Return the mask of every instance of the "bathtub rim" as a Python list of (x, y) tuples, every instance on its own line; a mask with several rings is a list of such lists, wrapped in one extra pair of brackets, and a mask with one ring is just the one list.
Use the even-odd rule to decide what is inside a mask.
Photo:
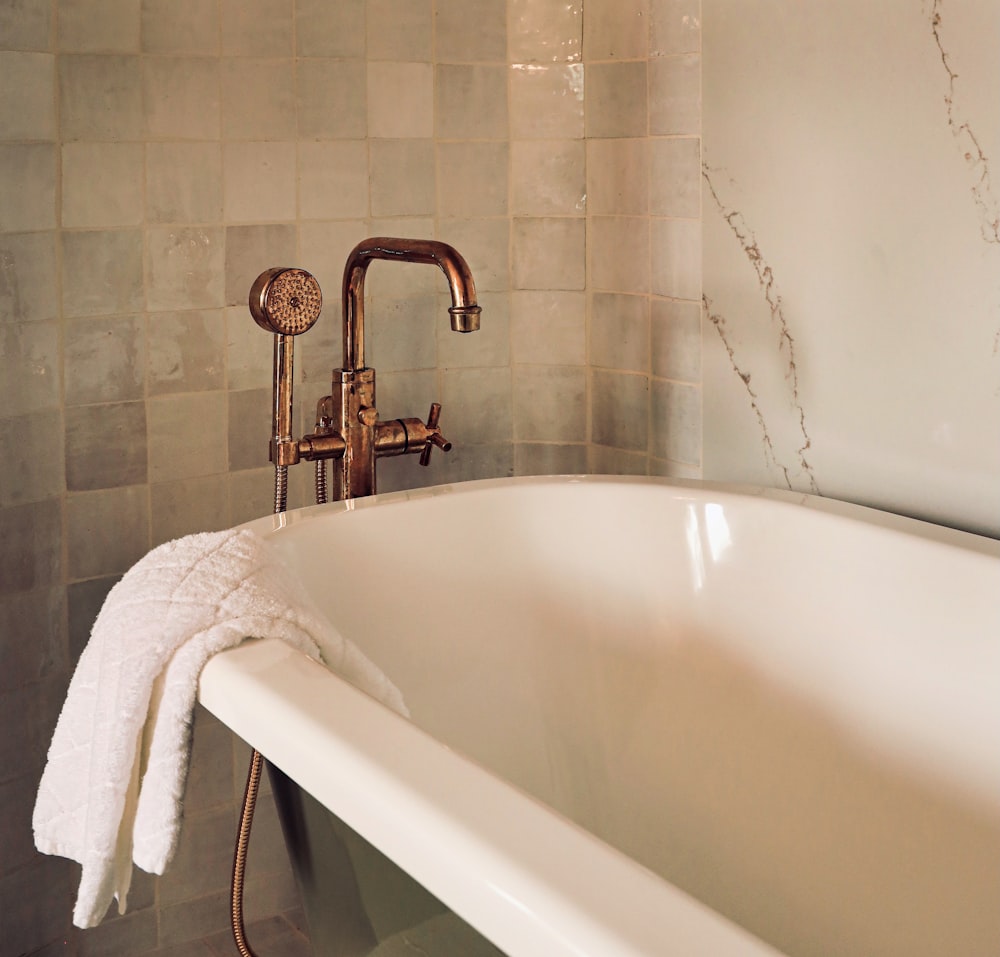
[(364, 498), (306, 506), (248, 521), (237, 527), (251, 529), (262, 535), (314, 519), (320, 514), (360, 510), (449, 495), (461, 495), (499, 489), (527, 486), (564, 486), (587, 485), (657, 486), (694, 493), (711, 493), (730, 499), (764, 500), (779, 506), (804, 509), (813, 513), (842, 519), (995, 558), (1000, 560), (1000, 539), (972, 530), (943, 525), (927, 519), (888, 511), (878, 507), (799, 491), (746, 484), (656, 476), (564, 473), (557, 475), (521, 476), (480, 479), (375, 494)]

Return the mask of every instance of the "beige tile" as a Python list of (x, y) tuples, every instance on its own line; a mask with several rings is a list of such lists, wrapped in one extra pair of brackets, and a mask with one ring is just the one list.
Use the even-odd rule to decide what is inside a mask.
[[(366, 362), (381, 371), (387, 372), (434, 368), (436, 364), (436, 342), (434, 321), (436, 298), (433, 294), (424, 294), (401, 299), (374, 298), (366, 312)], [(415, 411), (406, 414), (419, 414)]]
[(701, 47), (701, 0), (650, 0), (650, 54), (655, 56), (700, 52)]
[(367, 119), (369, 136), (390, 138), (431, 137), (434, 131), (434, 69), (429, 63), (409, 62), (370, 62), (367, 66)]
[[(65, 674), (70, 664), (63, 618), (66, 612), (66, 593), (60, 586), (21, 592), (0, 599), (0, 626), (7, 639), (0, 647), (0, 691), (5, 692), (60, 674)], [(30, 809), (33, 804), (38, 782), (35, 777), (28, 807), (25, 811), (28, 817), (29, 833), (21, 838), (30, 848)], [(34, 641), (13, 640), (14, 635), (34, 635)], [(0, 823), (0, 832), (9, 837), (10, 832)]]
[(649, 470), (649, 458), (646, 452), (628, 451), (601, 445), (589, 445), (587, 451), (587, 471), (592, 474), (627, 475), (647, 475)]
[(140, 20), (141, 0), (58, 0), (58, 42), (60, 51), (75, 53), (135, 53), (139, 51)]
[(297, 127), (294, 61), (290, 58), (268, 59), (254, 57), (222, 59), (222, 129), (224, 138), (230, 140), (295, 140)]
[(693, 465), (650, 457), (649, 463), (649, 475), (681, 480), (700, 480), (704, 477), (701, 465)]
[(224, 233), (220, 227), (162, 227), (147, 230), (148, 268), (147, 305), (151, 311), (221, 307), (224, 303)]
[(511, 349), (514, 362), (550, 365), (586, 365), (586, 300), (583, 292), (545, 291), (514, 291), (511, 295)]
[(441, 139), (504, 139), (508, 136), (507, 71), (504, 65), (475, 64), (442, 64), (437, 66), (434, 77), (434, 134)]
[[(151, 485), (149, 491), (153, 538), (151, 544), (155, 545), (198, 532), (215, 532), (230, 527), (229, 508), (229, 481), (227, 475), (209, 475), (199, 478), (183, 479)], [(190, 794), (191, 781), (189, 777), (188, 790)], [(186, 797), (184, 805), (191, 805)], [(171, 871), (177, 870), (172, 866)]]
[[(246, 304), (227, 307), (224, 311), (224, 322), (226, 333), (226, 373), (227, 387), (232, 390), (243, 390), (259, 387), (271, 381), (273, 353), (273, 336), (258, 327), (251, 317)], [(295, 354), (297, 370), (301, 366), (299, 349)]]
[(647, 66), (645, 61), (588, 64), (586, 70), (586, 136), (591, 137), (639, 137), (647, 135)]
[(218, 139), (221, 127), (219, 61), (213, 58), (197, 57), (147, 57), (143, 59), (142, 84), (146, 133), (150, 136), (185, 140), (198, 139)]
[(700, 465), (702, 420), (701, 413), (701, 390), (699, 386), (654, 379), (651, 384), (651, 401), (650, 405), (651, 451), (658, 458), (671, 460), (694, 466)]
[(68, 575), (71, 580), (92, 578), (123, 573), (149, 550), (149, 524), (148, 495), (145, 485), (70, 494), (66, 501), (66, 529)]
[[(235, 525), (271, 514), (273, 510), (274, 478), (273, 468), (266, 466), (228, 473), (231, 506), (230, 523)], [(245, 781), (246, 765), (245, 760), (241, 770), (242, 778), (238, 783), (241, 795)], [(264, 429), (262, 448), (266, 459), (268, 430)]]
[(514, 369), (514, 437), (516, 441), (569, 442), (581, 442), (586, 440), (587, 422), (587, 371), (579, 367), (553, 366), (528, 366)]
[(227, 430), (228, 412), (226, 392), (205, 392), (151, 398), (147, 404), (149, 460), (149, 478), (151, 482), (162, 482), (185, 478), (218, 474), (227, 471)]
[(436, 455), (428, 469), (416, 469), (419, 479), (428, 486), (456, 482), (512, 476), (514, 472), (513, 442), (508, 441), (457, 445), (446, 455)]
[[(222, 807), (233, 809), (234, 790), (232, 750), (233, 732), (200, 704), (195, 706), (193, 718), (193, 734), (190, 767), (184, 795), (185, 811), (199, 812)], [(217, 497), (212, 484), (218, 481), (228, 487), (228, 476), (203, 479), (193, 479), (179, 484), (178, 491), (187, 490), (191, 498), (212, 501)], [(220, 505), (229, 498), (227, 493), (218, 499)]]
[(653, 219), (651, 223), (650, 240), (652, 262), (651, 291), (656, 295), (696, 301), (701, 299), (702, 291), (701, 225), (699, 220)]
[(55, 57), (46, 53), (0, 51), (0, 140), (53, 140), (56, 135), (55, 91)]
[(294, 220), (296, 216), (296, 147), (294, 142), (256, 142), (243, 144), (223, 144), (223, 206), (225, 219), (230, 222), (241, 223), (281, 220)]
[(298, 144), (299, 180), (299, 216), (304, 219), (340, 219), (362, 217), (368, 214), (368, 144), (360, 140), (322, 142), (302, 142)]
[(0, 509), (58, 497), (65, 489), (64, 456), (62, 445), (51, 438), (62, 429), (61, 413), (56, 408), (24, 415), (5, 417), (0, 434), (0, 461), (7, 463), (0, 473)]
[(50, 232), (0, 233), (0, 310), (9, 323), (23, 323), (56, 318), (59, 309), (58, 290), (58, 271), (56, 263), (56, 233)]
[(641, 59), (646, 57), (648, 49), (648, 8), (650, 0), (588, 0), (583, 25), (583, 53), (585, 61)]
[[(59, 527), (61, 518), (58, 510), (49, 502), (41, 502), (0, 509), (0, 594), (9, 595), (57, 585), (62, 577), (62, 554)], [(4, 768), (3, 779), (9, 779), (11, 767), (8, 763)]]
[[(507, 0), (435, 0), (435, 58), (438, 63), (506, 62), (507, 48)], [(475, 29), (469, 30), (469, 23), (475, 24)]]
[(651, 335), (652, 373), (659, 377), (693, 383), (701, 382), (701, 303), (658, 299), (651, 300)]
[(366, 21), (367, 35), (367, 56), (369, 60), (387, 60), (413, 62), (428, 62), (432, 59), (433, 3), (429, 0), (368, 0)]
[(590, 333), (590, 365), (625, 371), (648, 372), (650, 364), (650, 334), (649, 301), (647, 296), (603, 293), (593, 293), (591, 300)]
[(75, 665), (88, 641), (95, 621), (111, 588), (117, 583), (120, 577), (115, 575), (71, 584), (67, 587), (69, 653), (71, 662)]
[(293, 0), (221, 0), (222, 55), (241, 56), (290, 56), (293, 52)]
[(583, 29), (583, 0), (570, 0), (558, 3), (540, 3), (535, 0), (509, 0), (508, 7), (509, 38), (508, 42), (510, 62), (517, 64), (534, 63), (575, 62), (581, 60)]
[(44, 143), (0, 144), (0, 232), (47, 229), (55, 227), (56, 193), (56, 150), (53, 144)]
[(570, 444), (536, 443), (516, 443), (514, 447), (515, 474), (522, 476), (539, 475), (561, 475), (582, 474), (587, 472), (587, 446), (583, 444)]
[(65, 402), (68, 406), (144, 399), (145, 381), (145, 325), (139, 316), (67, 320), (64, 330), (64, 364), (63, 369)]
[(448, 369), (442, 374), (442, 406), (449, 409), (447, 437), (456, 445), (491, 444), (510, 441), (512, 433), (512, 394), (511, 373), (510, 369)]
[(648, 293), (650, 286), (650, 230), (649, 221), (646, 217), (596, 216), (589, 220), (588, 239), (589, 267), (588, 278), (590, 286), (596, 290), (637, 293)]
[(220, 50), (220, 27), (219, 10), (217, 4), (207, 4), (200, 0), (142, 0), (141, 23), (141, 40), (142, 50), (147, 53), (192, 55), (197, 54), (218, 54)]
[[(439, 221), (437, 238), (449, 243), (460, 251), (470, 266), (478, 292), (508, 291), (510, 287), (509, 271), (510, 253), (510, 226), (507, 219), (449, 219)], [(435, 280), (435, 288), (440, 288), (440, 276), (430, 277)]]
[(147, 478), (147, 456), (146, 413), (142, 401), (110, 404), (69, 407), (65, 413), (66, 482), (68, 491), (88, 491), (143, 484)]
[(583, 289), (586, 281), (585, 222), (578, 218), (517, 218), (513, 225), (512, 276), (514, 289), (555, 289), (566, 290)]
[(64, 313), (67, 317), (129, 313), (141, 310), (144, 304), (143, 291), (143, 237), (140, 229), (63, 232), (62, 237), (62, 288)]
[(695, 218), (701, 215), (701, 190), (702, 176), (699, 138), (691, 137), (679, 138), (650, 138), (650, 212), (656, 216)]
[(504, 216), (508, 212), (508, 181), (509, 147), (506, 142), (444, 142), (437, 148), (438, 215), (448, 217)]
[(4, 37), (3, 44), (5, 49), (13, 51), (49, 51), (51, 47), (51, 39), (54, 7), (51, 0), (22, 0), (16, 3), (6, 3), (0, 7), (0, 36)]
[(367, 89), (366, 68), (363, 60), (300, 60), (297, 65), (298, 129), (300, 137), (306, 139), (356, 139), (365, 137), (367, 132)]
[(143, 222), (143, 169), (144, 161), (143, 146), (138, 143), (103, 143), (78, 142), (65, 144), (62, 148), (62, 226), (93, 228), (137, 225)]
[(296, 264), (296, 242), (295, 227), (289, 224), (230, 226), (225, 231), (225, 279), (224, 304), (246, 306), (251, 285), (261, 272), (275, 266), (291, 266)]
[(597, 370), (591, 373), (591, 403), (592, 439), (594, 443), (629, 451), (645, 451), (647, 447), (649, 382), (647, 376)]
[(510, 131), (513, 139), (580, 139), (584, 133), (584, 69), (582, 64), (515, 64), (510, 67)]
[(150, 395), (216, 390), (224, 387), (226, 375), (225, 324), (221, 309), (189, 312), (165, 313), (152, 313), (148, 315), (148, 389)]
[(371, 209), (374, 216), (421, 216), (434, 214), (436, 194), (434, 142), (430, 139), (374, 139), (369, 142), (371, 169)]
[(366, 34), (363, 28), (366, 10), (366, 0), (340, 0), (336, 3), (331, 3), (327, 0), (295, 0), (295, 25), (296, 53), (302, 57), (364, 58)]
[(218, 223), (222, 215), (222, 169), (221, 148), (218, 143), (149, 142), (145, 147), (146, 169), (146, 215), (151, 222), (181, 224)]
[(593, 139), (587, 141), (587, 211), (594, 214), (642, 216), (648, 212), (649, 177), (648, 168), (648, 140), (643, 139)]
[[(230, 471), (260, 468), (268, 463), (268, 448), (271, 426), (271, 389), (269, 384), (263, 388), (229, 393), (229, 423), (228, 450)], [(238, 520), (236, 516), (237, 509), (234, 505), (234, 521)], [(271, 512), (269, 507), (263, 514)], [(239, 501), (234, 495), (233, 502)]]
[(60, 130), (64, 140), (84, 139), (97, 140), (137, 140), (141, 138), (144, 122), (142, 85), (140, 81), (140, 58), (135, 56), (64, 55), (59, 57), (59, 90)]
[(584, 212), (588, 201), (586, 185), (584, 140), (524, 140), (511, 143), (511, 210), (515, 215), (526, 216), (578, 215)]
[(0, 379), (0, 405), (4, 410), (5, 417), (11, 417), (53, 408), (59, 406), (59, 340), (57, 322), (34, 322), (29, 324), (3, 326), (3, 342), (4, 374)]
[(649, 62), (649, 133), (655, 135), (701, 134), (701, 60), (699, 54), (655, 58)]

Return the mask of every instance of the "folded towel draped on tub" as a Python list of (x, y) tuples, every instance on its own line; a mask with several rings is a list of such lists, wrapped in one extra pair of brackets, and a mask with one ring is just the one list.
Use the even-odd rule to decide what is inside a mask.
[(194, 534), (157, 547), (127, 572), (109, 593), (77, 666), (52, 739), (35, 806), (33, 821), (36, 848), (41, 852), (71, 858), (83, 866), (73, 920), (79, 928), (100, 923), (114, 897), (123, 913), (134, 862), (149, 873), (162, 874), (177, 848), (190, 747), (191, 723), (200, 671), (211, 656), (250, 637), (278, 637), (325, 664), (402, 714), (407, 712), (397, 689), (357, 648), (337, 634), (261, 537), (250, 530)]

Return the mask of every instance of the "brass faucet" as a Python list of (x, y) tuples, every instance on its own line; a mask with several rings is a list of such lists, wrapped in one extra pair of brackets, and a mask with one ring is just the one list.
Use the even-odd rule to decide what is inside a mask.
[(448, 310), (453, 331), (470, 332), (479, 330), (481, 313), (471, 272), (464, 258), (453, 247), (438, 241), (380, 237), (364, 240), (353, 249), (345, 264), (342, 288), (343, 367), (333, 371), (331, 394), (319, 399), (315, 431), (296, 440), (292, 435), (292, 337), (309, 329), (318, 317), (323, 297), (313, 276), (300, 269), (270, 269), (257, 278), (250, 292), (250, 311), (258, 325), (275, 333), (274, 400), (270, 457), (276, 467), (276, 510), (284, 510), (288, 467), (304, 459), (317, 462), (317, 498), (326, 501), (325, 460), (334, 460), (333, 496), (336, 501), (375, 493), (377, 457), (420, 453), (420, 465), (428, 465), (433, 446), (447, 451), (452, 447), (439, 430), (440, 403), (432, 403), (426, 423), (414, 417), (381, 422), (375, 402), (375, 370), (365, 366), (364, 321), (364, 284), (368, 266), (375, 259), (438, 265), (448, 280), (452, 303)]

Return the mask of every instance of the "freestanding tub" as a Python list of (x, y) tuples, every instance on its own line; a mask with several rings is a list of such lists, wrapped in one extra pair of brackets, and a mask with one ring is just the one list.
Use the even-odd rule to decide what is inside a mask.
[[(510, 956), (821, 955), (996, 957), (1000, 952), (1000, 542), (811, 496), (647, 479), (585, 477), (476, 482), (309, 508), (253, 524), (268, 534), (341, 632), (360, 646), (401, 689), (412, 715), (407, 721), (304, 656), (272, 641), (251, 642), (216, 657), (203, 672), (200, 700), (280, 769), (275, 778), (318, 954), (417, 953), (432, 925), (443, 954), (496, 953), (446, 906)], [(416, 904), (405, 904), (399, 867), (417, 883)]]

